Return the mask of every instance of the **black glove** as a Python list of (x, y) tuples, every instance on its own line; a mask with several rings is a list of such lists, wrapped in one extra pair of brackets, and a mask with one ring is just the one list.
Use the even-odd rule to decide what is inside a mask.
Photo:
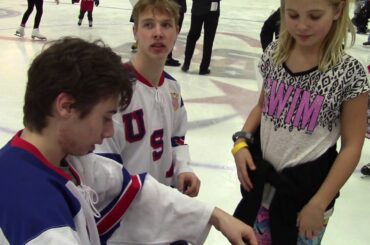
[(99, 0), (94, 0), (96, 8), (98, 5), (99, 7)]
[(79, 3), (79, 0), (71, 0), (72, 4), (77, 3)]

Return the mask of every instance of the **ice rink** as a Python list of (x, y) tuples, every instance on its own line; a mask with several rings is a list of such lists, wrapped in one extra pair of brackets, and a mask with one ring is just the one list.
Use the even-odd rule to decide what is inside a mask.
[[(215, 40), (211, 65), (211, 75), (199, 77), (198, 73), (202, 47), (202, 37), (198, 42), (189, 72), (184, 74), (179, 67), (166, 67), (166, 70), (178, 80), (182, 86), (183, 98), (188, 111), (189, 128), (186, 140), (190, 147), (193, 168), (202, 181), (199, 199), (205, 202), (211, 203), (232, 213), (240, 199), (239, 188), (234, 162), (230, 150), (232, 146), (231, 135), (236, 131), (240, 130), (247, 115), (256, 102), (261, 82), (257, 73), (256, 66), (262, 51), (259, 41), (259, 32), (264, 20), (277, 8), (279, 0), (222, 0), (221, 5), (221, 15)], [(44, 41), (34, 41), (30, 38), (35, 10), (28, 21), (25, 38), (19, 38), (14, 35), (16, 29), (19, 25), (23, 14), (27, 7), (27, 0), (0, 0), (0, 146), (3, 146), (16, 131), (22, 128), (22, 114), (23, 98), (26, 82), (26, 73), (31, 60), (41, 51)], [(51, 40), (66, 36), (76, 36), (89, 40), (101, 38), (127, 61), (131, 55), (131, 45), (133, 40), (132, 25), (129, 21), (132, 8), (129, 1), (101, 0), (100, 5), (94, 9), (94, 26), (89, 29), (86, 15), (82, 26), (77, 25), (79, 8), (78, 4), (71, 5), (71, 1), (62, 0), (58, 6), (53, 1), (47, 0), (44, 4), (44, 13), (39, 30)], [(361, 178), (360, 167), (370, 161), (370, 140), (366, 139), (359, 165), (342, 190), (341, 195), (336, 204), (334, 214), (331, 218), (322, 245), (370, 245), (370, 178)], [(190, 23), (191, 0), (188, 0), (188, 11), (185, 16), (184, 24), (173, 53), (173, 57), (183, 61), (186, 38)], [(365, 48), (361, 45), (368, 37), (364, 35), (356, 35), (356, 45), (347, 51), (365, 62), (370, 53), (370, 48)], [(224, 245), (229, 243), (221, 234), (213, 229), (206, 242), (207, 245)]]

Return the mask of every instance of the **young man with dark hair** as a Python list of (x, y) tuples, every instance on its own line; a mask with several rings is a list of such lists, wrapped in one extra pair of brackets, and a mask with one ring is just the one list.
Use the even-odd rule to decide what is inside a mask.
[[(201, 203), (161, 184), (145, 173), (131, 176), (121, 165), (109, 159), (89, 152), (105, 138), (113, 135), (112, 115), (118, 110), (123, 109), (130, 103), (132, 88), (121, 63), (121, 58), (101, 42), (90, 43), (77, 38), (66, 38), (54, 42), (34, 59), (29, 69), (24, 108), (24, 129), (18, 132), (0, 151), (0, 195), (4, 197), (0, 203), (0, 243), (16, 245), (73, 244), (95, 245), (104, 244), (165, 244), (168, 240), (184, 238), (197, 243), (204, 240), (212, 224), (234, 244), (243, 244), (243, 238), (256, 245), (253, 232), (250, 228), (219, 209)], [(192, 224), (186, 228), (170, 235), (163, 227), (184, 228), (185, 224)]]

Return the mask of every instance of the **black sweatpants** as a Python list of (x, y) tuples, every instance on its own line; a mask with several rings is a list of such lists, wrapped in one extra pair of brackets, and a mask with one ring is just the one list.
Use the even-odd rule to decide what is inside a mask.
[(187, 38), (186, 46), (185, 51), (185, 59), (184, 64), (189, 66), (193, 55), (197, 40), (198, 40), (201, 34), (202, 28), (204, 23), (204, 34), (203, 49), (203, 53), (202, 60), (200, 66), (200, 70), (203, 71), (207, 70), (210, 64), (212, 52), (213, 44), (218, 24), (220, 12), (218, 11), (211, 11), (204, 15), (197, 15), (191, 14), (191, 20), (190, 29)]
[(43, 12), (43, 0), (27, 0), (28, 2), (28, 7), (26, 11), (23, 16), (21, 23), (22, 26), (26, 26), (25, 25), (29, 17), (33, 10), (34, 6), (36, 6), (36, 15), (34, 21), (34, 29), (39, 28), (39, 26)]

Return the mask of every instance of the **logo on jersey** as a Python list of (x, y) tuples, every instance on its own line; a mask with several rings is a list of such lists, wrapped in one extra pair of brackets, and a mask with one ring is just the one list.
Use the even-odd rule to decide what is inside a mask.
[(175, 112), (178, 108), (179, 110), (179, 99), (180, 95), (177, 93), (173, 92), (171, 93), (172, 105)]

